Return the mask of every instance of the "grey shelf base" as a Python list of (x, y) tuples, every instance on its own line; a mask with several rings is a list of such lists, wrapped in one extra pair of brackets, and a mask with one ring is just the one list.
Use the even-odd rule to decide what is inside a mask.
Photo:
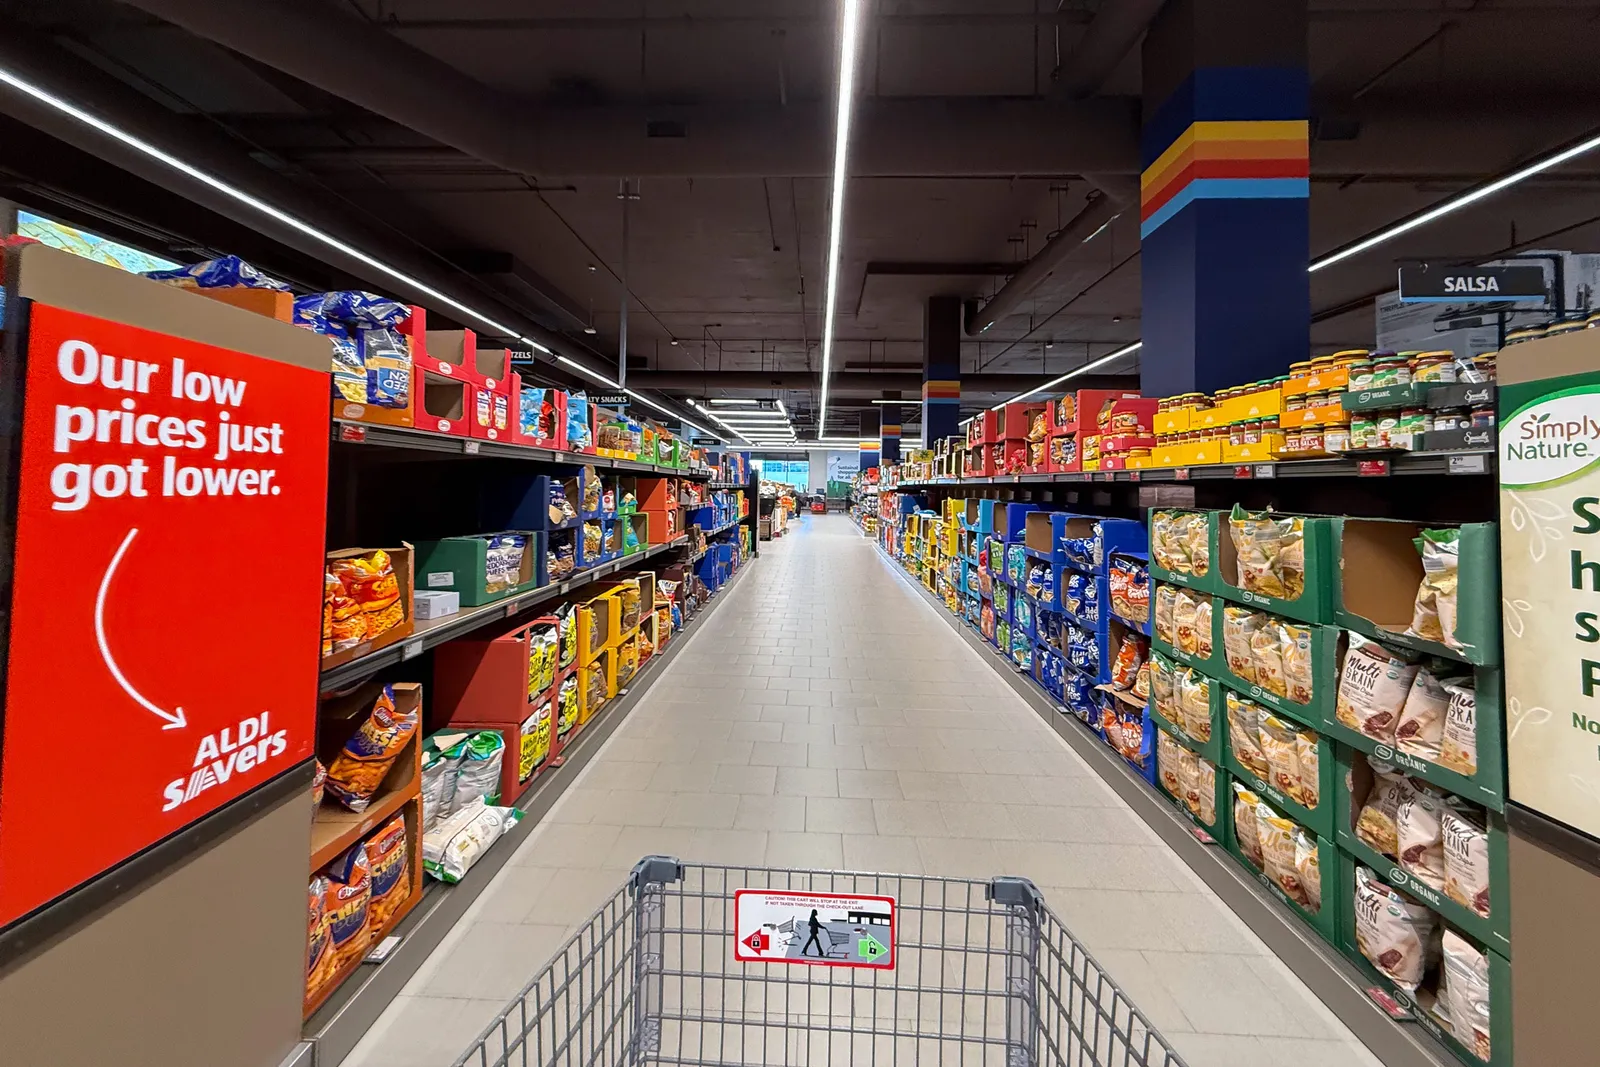
[[(563, 763), (546, 774), (515, 804), (526, 816), (476, 862), (467, 878), (451, 887), (425, 878), (422, 900), (394, 931), (403, 941), (381, 965), (364, 965), (305, 1023), (303, 1041), (285, 1062), (300, 1067), (335, 1067), (343, 1061), (554, 805), (573, 784), (596, 753), (664, 673), (664, 669), (697, 632), (703, 620), (716, 610), (749, 568), (748, 562), (619, 695), (606, 705), (563, 752)], [(529, 961), (528, 973), (533, 974), (541, 961)]]
[(1052, 728), (1290, 969), (1386, 1067), (1461, 1067), (1458, 1059), (1415, 1024), (1392, 1021), (1365, 993), (1371, 983), (1298, 918), (1245, 875), (1220, 846), (1203, 844), (1193, 835), (1191, 823), (1155, 793), (1115, 752), (1088, 733), (1074, 717), (1057, 706), (1015, 667), (948, 611), (942, 601), (910, 579), (880, 545), (878, 551), (896, 578), (922, 596), (945, 622), (954, 628)]

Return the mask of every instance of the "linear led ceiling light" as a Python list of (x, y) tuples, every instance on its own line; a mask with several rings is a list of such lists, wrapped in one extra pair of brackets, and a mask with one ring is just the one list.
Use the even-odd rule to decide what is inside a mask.
[(758, 405), (761, 401), (754, 399), (726, 399), (719, 398), (709, 400), (709, 404), (721, 406), (751, 406)]
[[(622, 386), (576, 360), (555, 353), (552, 349), (490, 316), (281, 209), (193, 165), (0, 66), (0, 82), (98, 132), (218, 192), (224, 196), (375, 271), (482, 326), (497, 336), (514, 338), (538, 352), (555, 356), (560, 362), (591, 379), (616, 389)], [(656, 408), (670, 415), (668, 410), (650, 402)]]
[(828, 393), (835, 330), (834, 319), (841, 253), (847, 157), (862, 7), (864, 0), (842, 0), (840, 28), (840, 60), (831, 200), (825, 299), (823, 316), (822, 362), (818, 425), (825, 426), (828, 407)]
[(1139, 350), (1142, 346), (1142, 342), (1134, 342), (1113, 352), (1089, 362), (1059, 377), (993, 406), (989, 410), (998, 410), (1009, 403), (1019, 401), (1044, 391)]

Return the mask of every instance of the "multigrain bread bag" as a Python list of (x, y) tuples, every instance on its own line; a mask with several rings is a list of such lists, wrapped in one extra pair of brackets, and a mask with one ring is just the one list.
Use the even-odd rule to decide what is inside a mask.
[(1399, 859), (1398, 811), (1412, 790), (1409, 780), (1393, 768), (1382, 764), (1371, 764), (1374, 779), (1371, 790), (1359, 813), (1354, 831), (1358, 838), (1379, 853), (1391, 859)]
[(1412, 655), (1391, 650), (1358, 634), (1350, 633), (1336, 697), (1336, 716), (1342, 724), (1378, 741), (1394, 742), (1397, 722), (1419, 669)]
[(1402, 988), (1415, 991), (1439, 951), (1439, 930), (1437, 918), (1425, 907), (1387, 886), (1365, 866), (1356, 869), (1354, 901), (1355, 933), (1359, 950), (1377, 969)]
[(1453, 931), (1446, 930), (1442, 936), (1443, 982), (1446, 1014), (1457, 1040), (1473, 1052), (1480, 1060), (1488, 1061), (1490, 1057), (1490, 1004), (1489, 967), (1486, 955)]
[(1490, 917), (1490, 885), (1488, 839), (1482, 814), (1464, 808), (1448, 807), (1441, 814), (1442, 850), (1445, 876), (1444, 891), (1452, 900), (1486, 918)]

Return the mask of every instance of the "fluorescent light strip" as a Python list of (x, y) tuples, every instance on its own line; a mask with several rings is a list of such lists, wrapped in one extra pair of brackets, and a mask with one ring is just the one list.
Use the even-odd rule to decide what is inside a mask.
[(842, 0), (840, 35), (841, 42), (830, 225), (825, 304), (823, 310), (822, 362), (818, 425), (825, 425), (834, 336), (834, 320), (840, 265), (848, 147), (854, 89), (860, 19), (863, 0)]
[(1060, 384), (1139, 350), (1142, 346), (1142, 342), (1134, 342), (1113, 352), (1089, 362), (1059, 377), (993, 406), (988, 410), (998, 410), (1007, 404), (1022, 400)]
[(761, 401), (753, 399), (719, 399), (710, 399), (709, 404), (723, 406), (732, 406), (736, 405), (745, 406), (751, 406), (758, 405)]
[(1486, 198), (1600, 147), (1600, 135), (1596, 135), (1463, 194), (1313, 262), (1307, 270), (1313, 273), (1372, 248)]
[[(562, 363), (591, 379), (614, 388), (621, 388), (620, 384), (594, 371), (579, 361), (554, 353), (549, 347), (519, 333), (513, 328), (442, 292), (422, 281), (213, 175), (25, 80), (0, 67), (0, 81), (40, 102), (257, 212), (313, 240), (374, 270), (489, 329), (494, 334), (517, 339), (536, 351), (555, 356)], [(630, 394), (669, 415), (674, 413), (628, 390)]]
[(722, 416), (732, 421), (774, 423), (787, 423), (790, 418), (786, 415), (775, 412), (766, 413), (748, 412), (731, 412)]

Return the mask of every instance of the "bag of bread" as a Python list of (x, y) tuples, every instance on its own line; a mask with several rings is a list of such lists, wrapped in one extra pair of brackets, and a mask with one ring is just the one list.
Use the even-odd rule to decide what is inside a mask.
[(1212, 725), (1210, 707), (1211, 679), (1197, 671), (1186, 669), (1176, 675), (1177, 703), (1180, 718), (1176, 720), (1191, 737), (1203, 744), (1209, 742), (1212, 735)]
[(1320, 773), (1319, 736), (1314, 732), (1302, 729), (1296, 733), (1296, 752), (1299, 771), (1299, 791), (1297, 799), (1306, 808), (1315, 810), (1320, 802)]
[(1428, 909), (1389, 887), (1366, 867), (1356, 869), (1354, 902), (1355, 930), (1358, 949), (1377, 969), (1400, 987), (1414, 992), (1437, 954), (1439, 938), (1437, 918)]
[(1416, 596), (1412, 621), (1406, 632), (1414, 636), (1444, 643), (1453, 648), (1462, 648), (1455, 636), (1460, 531), (1456, 529), (1426, 530), (1414, 542), (1421, 556), (1424, 575)]
[(1395, 739), (1396, 748), (1434, 763), (1439, 762), (1446, 714), (1451, 699), (1446, 684), (1458, 685), (1469, 680), (1457, 677), (1444, 677), (1445, 664), (1432, 662), (1419, 667), (1398, 718)]
[(1398, 859), (1399, 843), (1397, 820), (1399, 808), (1413, 790), (1408, 779), (1392, 767), (1372, 762), (1373, 785), (1359, 813), (1354, 831), (1358, 838), (1379, 853), (1391, 859)]
[(1398, 719), (1419, 669), (1412, 655), (1391, 650), (1358, 634), (1350, 633), (1336, 697), (1336, 716), (1342, 724), (1367, 736), (1386, 743), (1393, 742)]
[(1184, 589), (1177, 592), (1173, 612), (1174, 648), (1191, 655), (1196, 654), (1197, 640), (1196, 636), (1197, 616), (1199, 603), (1206, 595)]
[(1154, 597), (1154, 611), (1153, 624), (1156, 638), (1170, 646), (1175, 644), (1175, 606), (1178, 591), (1176, 587), (1162, 584), (1156, 587)]
[(1157, 730), (1157, 770), (1163, 788), (1174, 798), (1183, 799), (1180, 764), (1181, 754), (1183, 750), (1165, 730)]
[(1205, 759), (1197, 756), (1194, 793), (1186, 797), (1190, 808), (1203, 825), (1210, 827), (1216, 827), (1216, 767)]
[(404, 713), (397, 712), (392, 686), (385, 685), (372, 710), (329, 767), (326, 782), (326, 792), (350, 810), (356, 812), (364, 811), (402, 750), (417, 730), (418, 716), (415, 709)]
[(1490, 871), (1488, 837), (1481, 814), (1461, 807), (1451, 806), (1445, 808), (1440, 817), (1445, 880), (1444, 891), (1452, 900), (1486, 918), (1490, 917)]
[(1298, 803), (1300, 802), (1300, 782), (1301, 774), (1298, 761), (1297, 732), (1294, 727), (1268, 712), (1261, 717), (1260, 744), (1269, 770), (1268, 781), (1275, 788)]
[(1262, 803), (1257, 806), (1256, 823), (1260, 841), (1264, 871), (1290, 899), (1303, 906), (1308, 905), (1308, 898), (1301, 882), (1296, 862), (1295, 834), (1298, 828), (1292, 821), (1279, 815), (1268, 805)]
[(1312, 651), (1313, 632), (1309, 626), (1279, 621), (1278, 628), (1281, 647), (1286, 697), (1297, 704), (1311, 704), (1314, 694)]
[(1445, 930), (1442, 940), (1445, 1010), (1455, 1037), (1481, 1060), (1487, 1062), (1490, 1058), (1490, 1000), (1489, 967), (1487, 956), (1452, 930)]
[(1445, 877), (1441, 819), (1447, 805), (1442, 794), (1424, 782), (1408, 781), (1408, 790), (1402, 798), (1396, 811), (1397, 858), (1400, 866), (1411, 876), (1436, 890), (1444, 890)]
[(1316, 838), (1303, 829), (1297, 827), (1295, 835), (1295, 867), (1306, 897), (1305, 906), (1314, 913), (1320, 912), (1321, 902), (1321, 889), (1320, 858)]
[(1236, 842), (1245, 858), (1259, 869), (1263, 866), (1262, 847), (1257, 825), (1257, 810), (1261, 802), (1256, 794), (1237, 783), (1233, 783), (1234, 803), (1233, 811)]
[(1225, 656), (1228, 668), (1235, 676), (1248, 683), (1255, 684), (1257, 680), (1252, 651), (1254, 635), (1266, 621), (1266, 617), (1242, 607), (1229, 606), (1224, 608), (1223, 635)]
[(1235, 758), (1246, 770), (1264, 780), (1270, 778), (1270, 771), (1260, 739), (1261, 722), (1264, 712), (1260, 705), (1229, 690), (1226, 694), (1226, 711), (1228, 723), (1228, 737), (1231, 750)]
[(1470, 679), (1464, 679), (1444, 685), (1451, 699), (1446, 710), (1440, 750), (1439, 763), (1448, 769), (1467, 776), (1475, 774), (1477, 766), (1475, 687)]
[(1250, 640), (1251, 660), (1255, 676), (1255, 683), (1263, 689), (1280, 697), (1287, 697), (1288, 691), (1284, 668), (1283, 654), (1286, 641), (1283, 624), (1276, 619), (1268, 618), (1252, 634)]

